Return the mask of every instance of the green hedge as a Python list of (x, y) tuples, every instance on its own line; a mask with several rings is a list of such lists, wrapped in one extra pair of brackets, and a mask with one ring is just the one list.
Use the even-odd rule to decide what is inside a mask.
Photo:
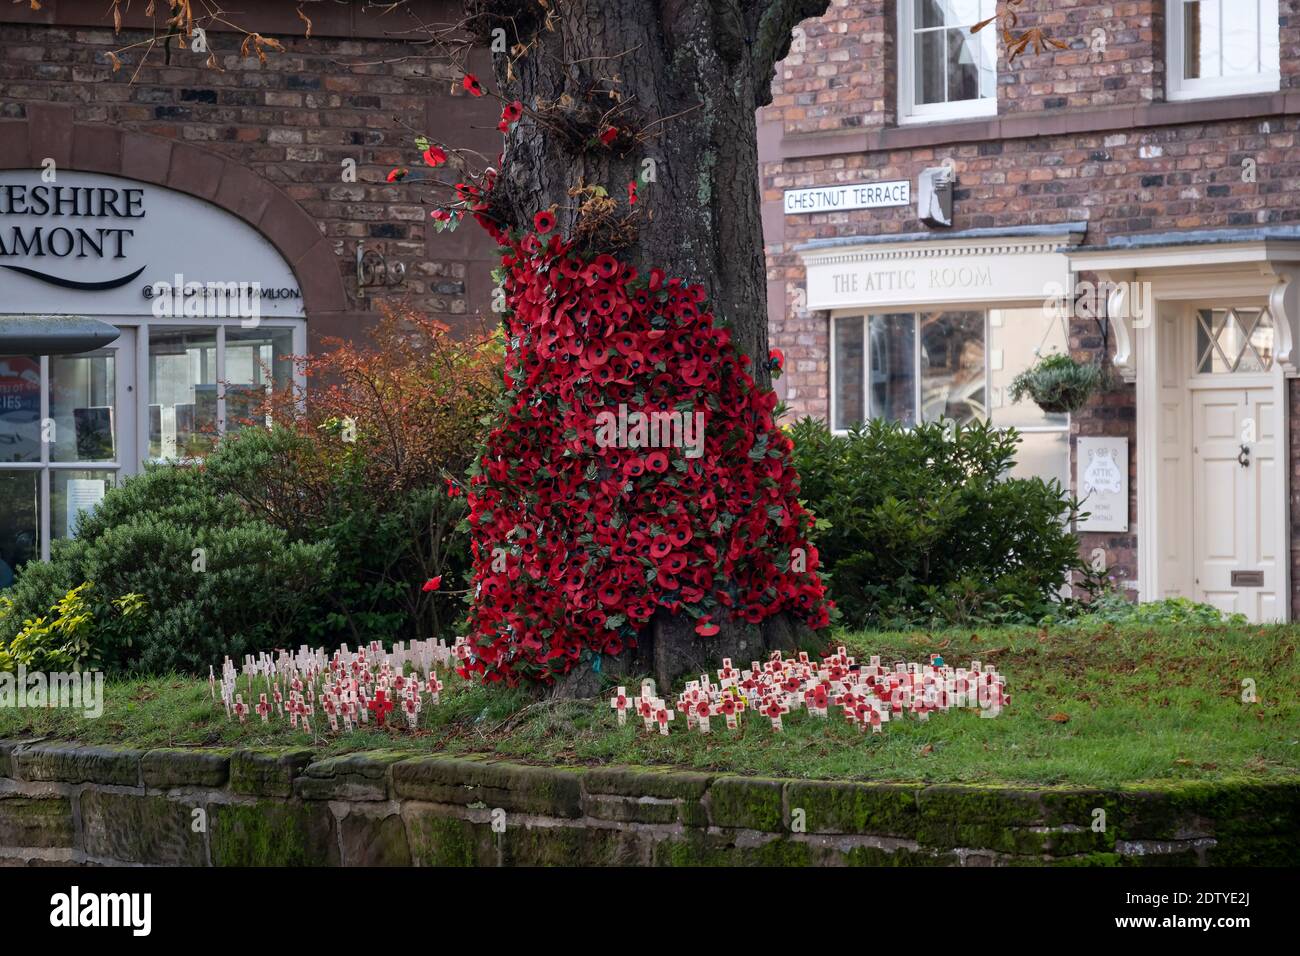
[(999, 430), (987, 424), (926, 423), (911, 428), (877, 419), (844, 435), (833, 435), (821, 421), (805, 418), (791, 428), (803, 498), (819, 521), (815, 542), (830, 578), (831, 594), (846, 621), (856, 626), (891, 627), (910, 625), (1035, 622), (1053, 609), (1071, 570), (1081, 570), (1076, 539), (1069, 527), (1078, 505), (1059, 482), (1008, 477), (1020, 438), (1013, 430)]

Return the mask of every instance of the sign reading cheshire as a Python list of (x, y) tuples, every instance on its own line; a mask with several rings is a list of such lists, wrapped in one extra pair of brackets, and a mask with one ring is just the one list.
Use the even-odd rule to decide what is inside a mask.
[(57, 170), (50, 179), (42, 170), (0, 170), (0, 307), (7, 313), (126, 315), (149, 315), (157, 284), (195, 283), (201, 286), (257, 286), (262, 315), (300, 316), (304, 313), (298, 281), (278, 251), (251, 226), (227, 212), (188, 195), (157, 186), (99, 174)]
[(787, 215), (911, 205), (911, 185), (909, 180), (838, 185), (787, 190), (784, 194), (784, 210)]

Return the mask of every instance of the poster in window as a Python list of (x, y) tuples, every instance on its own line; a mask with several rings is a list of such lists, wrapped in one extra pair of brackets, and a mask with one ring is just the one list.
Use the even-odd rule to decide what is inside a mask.
[(77, 457), (78, 461), (107, 461), (115, 459), (113, 410), (111, 406), (90, 406), (73, 409)]
[(104, 479), (85, 479), (71, 478), (67, 480), (66, 495), (66, 524), (68, 538), (77, 537), (80, 519), (83, 513), (92, 513), (105, 496), (106, 490), (106, 483)]

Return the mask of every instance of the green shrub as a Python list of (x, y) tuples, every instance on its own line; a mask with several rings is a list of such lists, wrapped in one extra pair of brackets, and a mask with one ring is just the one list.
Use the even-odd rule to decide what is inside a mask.
[(30, 562), (8, 593), (13, 610), (0, 624), (0, 641), (12, 641), (19, 631), (19, 622), (42, 615), (60, 595), (93, 580), (98, 594), (140, 594), (148, 607), (129, 633), (110, 630), (97, 631), (93, 651), (105, 668), (114, 671), (202, 671), (228, 654), (233, 657), (282, 644), (306, 632), (321, 612), (318, 588), (332, 584), (335, 560), (329, 543), (291, 542), (285, 532), (250, 514), (237, 499), (218, 493), (201, 469), (177, 466), (153, 466), (109, 492), (94, 512), (82, 517), (77, 538), (53, 542), (50, 563)]
[[(433, 475), (425, 485), (379, 491), (371, 481), (366, 456), (354, 446), (339, 443), (337, 437), (276, 426), (270, 429), (248, 429), (222, 443), (206, 464), (207, 476), (216, 490), (286, 534), (288, 540), (328, 543), (334, 558), (334, 580), (322, 596), (322, 611), (306, 632), (312, 640), (330, 643), (419, 638), (442, 632), (463, 615), (464, 602), (457, 589), (465, 580), (470, 564), (465, 498), (449, 496), (444, 483)], [(421, 590), (427, 579), (442, 576), (444, 587), (435, 593)]]
[(814, 540), (830, 580), (830, 590), (845, 621), (859, 627), (974, 623), (1034, 623), (1051, 611), (1070, 572), (1081, 569), (1076, 539), (1068, 528), (1077, 504), (1057, 481), (1005, 477), (1014, 462), (1019, 435), (980, 423), (964, 426), (948, 422), (907, 427), (877, 419), (843, 436), (832, 435), (822, 422), (805, 417), (791, 429), (803, 498), (819, 521)]
[[(70, 590), (50, 610), (51, 617), (25, 618), (8, 644), (0, 643), (0, 671), (14, 671), (20, 666), (30, 670), (49, 671), (70, 670), (75, 667), (100, 667), (100, 648), (117, 641), (131, 642), (147, 606), (140, 594), (130, 593), (109, 601), (102, 601), (91, 582), (86, 582)], [(11, 597), (0, 597), (0, 623), (14, 619), (15, 605)]]
[(1226, 624), (1240, 626), (1248, 623), (1247, 617), (1239, 613), (1228, 614), (1211, 605), (1180, 597), (1148, 602), (1136, 602), (1129, 599), (1122, 593), (1112, 588), (1099, 592), (1093, 600), (1079, 608), (1080, 613), (1065, 617), (1057, 616), (1048, 617), (1043, 623), (1066, 627), (1093, 627), (1106, 624), (1118, 626), (1146, 626), (1179, 625), (1196, 627)]

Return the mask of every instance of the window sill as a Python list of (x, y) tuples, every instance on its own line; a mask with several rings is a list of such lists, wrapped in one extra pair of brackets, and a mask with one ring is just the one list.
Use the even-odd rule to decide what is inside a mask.
[(984, 99), (967, 102), (960, 106), (913, 113), (901, 113), (898, 122), (899, 127), (929, 127), (938, 124), (969, 122), (980, 122), (998, 116), (997, 103), (996, 99)]
[[(760, 162), (776, 162), (845, 154), (919, 148), (949, 144), (1022, 139), (1123, 130), (1129, 132), (1145, 128), (1300, 114), (1300, 90), (1163, 102), (1117, 108), (1025, 113), (975, 119), (903, 125), (883, 129), (767, 135), (760, 136)], [(779, 122), (764, 126), (780, 128)]]
[(1274, 76), (1255, 83), (1246, 83), (1216, 87), (1208, 86), (1177, 89), (1170, 87), (1167, 94), (1167, 100), (1172, 103), (1184, 103), (1211, 100), (1240, 98), (1246, 96), (1275, 95), (1280, 93), (1280, 77)]

